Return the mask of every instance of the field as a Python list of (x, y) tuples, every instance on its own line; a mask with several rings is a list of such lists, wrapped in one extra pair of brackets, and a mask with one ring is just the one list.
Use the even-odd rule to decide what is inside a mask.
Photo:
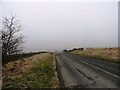
[(33, 55), (29, 57), (17, 58), (18, 59), (7, 63), (3, 65), (3, 89), (6, 88), (24, 89), (27, 88), (31, 89), (36, 88), (45, 88), (50, 87), (50, 88), (54, 87), (55, 88), (59, 86), (58, 84), (58, 80), (56, 74), (55, 59), (54, 54), (50, 53), (40, 53)]
[(109, 62), (119, 63), (120, 62), (118, 58), (119, 54), (118, 53), (118, 48), (87, 48), (89, 49), (81, 50), (75, 50), (70, 52), (70, 53), (75, 54), (82, 56), (90, 57), (97, 58), (102, 60), (111, 61)]

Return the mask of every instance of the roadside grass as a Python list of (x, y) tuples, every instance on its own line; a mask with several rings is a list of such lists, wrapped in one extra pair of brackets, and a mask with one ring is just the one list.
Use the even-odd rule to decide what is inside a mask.
[(86, 49), (82, 51), (81, 50), (77, 50), (70, 52), (70, 53), (82, 56), (95, 58), (103, 60), (108, 61), (115, 63), (120, 63), (120, 61), (118, 53), (118, 48), (93, 48), (89, 49)]
[(2, 63), (3, 65), (10, 62), (15, 61), (19, 59), (27, 58), (33, 56), (37, 54), (46, 53), (48, 52), (43, 51), (45, 52), (34, 52), (21, 54), (17, 54), (8, 56), (2, 56)]
[[(3, 80), (3, 88), (10, 88), (23, 89), (27, 88), (32, 89), (37, 88), (35, 89), (44, 88), (54, 88), (52, 87), (57, 88), (58, 86), (58, 81), (56, 75), (55, 76), (56, 70), (55, 65), (54, 61), (55, 63), (55, 58), (54, 54), (46, 53), (42, 54), (39, 54), (34, 56), (34, 57), (32, 56), (34, 60), (33, 60), (31, 64), (30, 62), (29, 68), (26, 68), (28, 69), (23, 71), (25, 72), (18, 74), (20, 75), (16, 74), (15, 76), (11, 76), (9, 75), (4, 77)], [(17, 73), (13, 71), (13, 72), (10, 73)], [(3, 74), (5, 72), (4, 70)]]

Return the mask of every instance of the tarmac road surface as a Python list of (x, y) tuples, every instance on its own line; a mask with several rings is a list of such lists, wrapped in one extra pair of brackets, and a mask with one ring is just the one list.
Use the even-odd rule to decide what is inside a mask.
[(83, 88), (118, 88), (120, 83), (119, 82), (120, 80), (118, 67), (119, 69), (120, 65), (114, 63), (108, 62), (101, 60), (90, 58), (85, 57), (81, 57), (76, 55), (60, 52), (58, 53), (56, 53), (56, 58), (58, 74), (60, 81), (61, 85), (65, 86), (63, 87), (72, 88), (76, 87)]

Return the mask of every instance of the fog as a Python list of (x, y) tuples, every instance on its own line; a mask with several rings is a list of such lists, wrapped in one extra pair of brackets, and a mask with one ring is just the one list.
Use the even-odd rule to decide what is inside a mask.
[(118, 45), (118, 3), (116, 2), (6, 2), (2, 3), (2, 17), (4, 16), (8, 17), (12, 14), (16, 14), (16, 19), (20, 20), (21, 24), (23, 25), (23, 29), (21, 32), (24, 36), (24, 41), (23, 48), (24, 46), (24, 51), (36, 51), (45, 50), (52, 51), (57, 50), (70, 49), (76, 47), (117, 47)]

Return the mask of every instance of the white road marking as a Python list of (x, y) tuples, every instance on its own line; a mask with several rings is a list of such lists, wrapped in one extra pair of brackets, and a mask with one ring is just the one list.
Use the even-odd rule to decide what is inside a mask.
[[(114, 74), (104, 70), (100, 68), (88, 63), (84, 61), (79, 61), (89, 65), (90, 66), (91, 66), (100, 70), (109, 74), (114, 75), (112, 76), (116, 77), (120, 79), (120, 76), (118, 76)], [(75, 58), (73, 57), (69, 55), (69, 57)]]
[(100, 68), (88, 63), (84, 61), (80, 61), (82, 62), (89, 65), (90, 66), (91, 66), (100, 70), (112, 75), (120, 79), (120, 77), (114, 74), (104, 70)]

